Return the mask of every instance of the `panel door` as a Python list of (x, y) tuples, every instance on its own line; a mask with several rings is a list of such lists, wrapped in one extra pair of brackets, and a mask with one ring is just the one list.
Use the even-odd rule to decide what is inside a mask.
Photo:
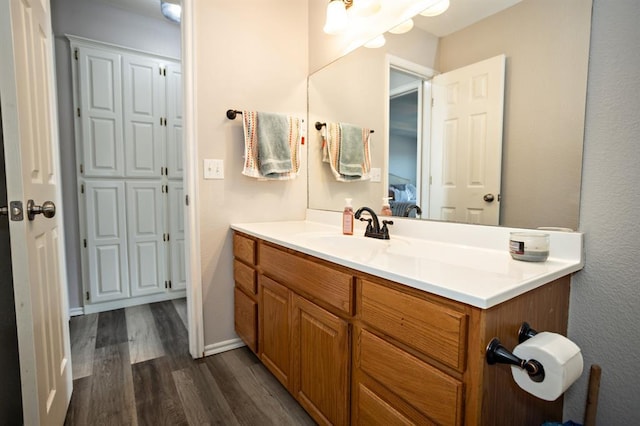
[(166, 164), (168, 172), (169, 179), (181, 179), (183, 176), (183, 130), (182, 126), (183, 116), (183, 102), (181, 65), (178, 63), (169, 63), (166, 67), (166, 100), (167, 116), (166, 139), (166, 147), (167, 159)]
[(129, 54), (124, 56), (123, 62), (124, 112), (126, 175), (130, 177), (152, 178), (161, 176), (164, 139), (163, 131), (164, 109), (164, 92), (162, 70), (160, 63), (154, 59)]
[(49, 0), (13, 0), (0, 2), (0, 84), (3, 140), (7, 198), (11, 201), (19, 201), (25, 204), (31, 199), (41, 207), (46, 200), (56, 203), (59, 211), (50, 219), (38, 214), (30, 221), (25, 212), (23, 220), (9, 220), (12, 277), (3, 276), (2, 286), (11, 285), (9, 281), (13, 278), (22, 399), (23, 418), (6, 419), (8, 424), (49, 425), (63, 424), (72, 389), (69, 330), (64, 288), (66, 275), (62, 240), (64, 236), (58, 165), (56, 110), (52, 31)]
[(127, 219), (129, 262), (129, 272), (132, 297), (160, 293), (165, 291), (166, 270), (165, 265), (164, 218), (162, 185), (159, 180), (153, 182), (128, 180), (126, 184), (127, 198)]
[(171, 179), (183, 178), (183, 129), (182, 125), (183, 117), (183, 104), (182, 81), (181, 65), (178, 63), (169, 63), (166, 67), (166, 92), (167, 114), (166, 144), (168, 176)]
[(77, 48), (78, 56), (78, 70), (80, 90), (79, 102), (81, 127), (82, 153), (84, 176), (89, 177), (123, 177), (125, 172), (123, 130), (122, 89), (122, 58), (120, 54), (104, 50), (82, 46)]
[(294, 293), (293, 297), (292, 322), (293, 389), (293, 394), (300, 403), (319, 424), (347, 425), (349, 416), (349, 393), (350, 363), (349, 326), (347, 322)]
[(167, 207), (169, 228), (168, 263), (170, 270), (169, 278), (171, 282), (170, 286), (171, 290), (182, 290), (186, 289), (185, 239), (184, 200), (184, 190), (182, 182), (174, 182), (170, 181), (168, 184), (168, 205)]
[(291, 365), (290, 327), (291, 321), (290, 298), (292, 293), (285, 287), (261, 274), (259, 278), (260, 291), (259, 314), (259, 341), (258, 346), (262, 362), (286, 388), (290, 389)]
[(89, 271), (89, 302), (94, 303), (122, 299), (130, 296), (128, 273), (128, 260), (126, 239), (125, 194), (125, 185), (123, 181), (86, 180), (85, 187), (87, 238), (87, 248)]
[(499, 197), (501, 185), (502, 141), (505, 66), (505, 55), (500, 55), (483, 61), (436, 76), (433, 80), (433, 106), (431, 167), (432, 177), (429, 218), (442, 220), (491, 225), (499, 225)]

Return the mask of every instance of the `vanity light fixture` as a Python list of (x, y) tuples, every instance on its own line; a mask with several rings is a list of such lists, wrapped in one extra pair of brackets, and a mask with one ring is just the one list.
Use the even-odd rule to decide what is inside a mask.
[(351, 7), (352, 3), (352, 0), (331, 0), (327, 6), (325, 26), (324, 25), (323, 31), (328, 34), (334, 35), (343, 31), (347, 28), (348, 24), (347, 8)]
[(373, 15), (380, 11), (381, 7), (380, 0), (353, 0), (353, 7), (352, 11), (359, 17), (368, 17)]
[(414, 23), (412, 19), (407, 19), (409, 20), (405, 21), (399, 25), (389, 30), (390, 33), (395, 34), (402, 34), (406, 33), (412, 29), (414, 25)]
[(386, 42), (385, 36), (381, 34), (376, 37), (368, 42), (364, 44), (364, 47), (369, 48), (378, 48), (384, 46)]
[(176, 23), (180, 23), (181, 19), (181, 6), (179, 2), (175, 3), (171, 1), (162, 0), (160, 1), (161, 11), (164, 16), (171, 21)]
[(439, 15), (445, 12), (449, 8), (450, 4), (450, 0), (441, 0), (430, 6), (421, 12), (420, 11), (420, 15), (428, 17), (434, 17)]

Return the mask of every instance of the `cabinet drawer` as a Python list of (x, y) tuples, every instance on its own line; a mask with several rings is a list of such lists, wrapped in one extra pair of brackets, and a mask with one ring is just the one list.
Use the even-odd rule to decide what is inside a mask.
[(236, 258), (241, 260), (249, 264), (254, 265), (256, 257), (255, 255), (256, 249), (256, 241), (239, 234), (234, 233), (233, 238), (233, 253)]
[(351, 275), (331, 268), (327, 266), (294, 255), (267, 245), (261, 245), (259, 263), (263, 272), (295, 291), (309, 296), (314, 301), (321, 301), (348, 314), (353, 314), (353, 279)]
[(359, 368), (413, 407), (437, 423), (445, 425), (460, 425), (462, 420), (463, 384), (457, 380), (367, 331), (362, 329), (359, 339), (356, 356), (357, 364)]
[(362, 320), (401, 342), (461, 372), (465, 370), (465, 359), (467, 335), (467, 315), (436, 303), (421, 299), (381, 285), (376, 284), (363, 279), (361, 283), (360, 302), (361, 316)]
[(237, 288), (234, 288), (234, 323), (236, 332), (253, 352), (256, 352), (257, 348), (257, 303)]
[(237, 260), (234, 260), (234, 277), (236, 285), (244, 290), (248, 293), (253, 294), (257, 294), (256, 274), (254, 269), (242, 263)]
[[(357, 412), (357, 417), (356, 425), (360, 426), (385, 425), (415, 426), (417, 423), (406, 417), (364, 384), (358, 383), (356, 392), (357, 396), (358, 404), (356, 408)], [(433, 425), (429, 422), (429, 426)]]

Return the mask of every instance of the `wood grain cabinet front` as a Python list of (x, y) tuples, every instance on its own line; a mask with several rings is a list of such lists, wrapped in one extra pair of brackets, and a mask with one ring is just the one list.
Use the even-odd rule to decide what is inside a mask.
[(531, 426), (562, 418), (562, 399), (552, 402), (540, 400), (519, 389), (512, 379), (508, 366), (487, 365), (484, 350), (491, 339), (498, 336), (506, 347), (513, 348), (517, 343), (517, 331), (524, 320), (538, 329), (567, 334), (570, 277), (564, 277), (490, 308), (482, 309), (340, 266), (236, 232), (234, 236), (235, 314), (236, 331), (268, 368), (317, 422), (324, 425), (514, 425)]

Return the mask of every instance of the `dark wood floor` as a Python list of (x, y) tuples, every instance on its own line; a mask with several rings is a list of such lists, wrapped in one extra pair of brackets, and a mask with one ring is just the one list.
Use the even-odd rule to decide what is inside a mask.
[(186, 306), (184, 300), (163, 302), (71, 318), (71, 334), (74, 389), (65, 425), (305, 425), (316, 424), (248, 349), (241, 348), (193, 361), (188, 352), (188, 340), (186, 326)]

